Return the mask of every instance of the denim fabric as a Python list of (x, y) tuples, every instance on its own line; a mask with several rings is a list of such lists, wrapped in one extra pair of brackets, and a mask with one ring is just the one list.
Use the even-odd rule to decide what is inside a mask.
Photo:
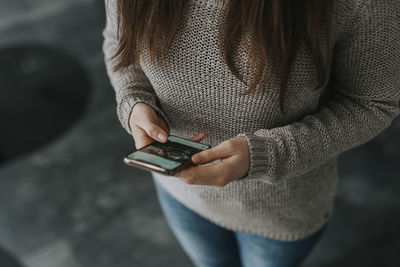
[(312, 250), (321, 237), (326, 227), (327, 223), (319, 230), (311, 235), (303, 239), (295, 241), (282, 241), (263, 237), (246, 233), (233, 231), (220, 227), (187, 208), (175, 199), (153, 179), (159, 202), (164, 215), (170, 228), (185, 252), (197, 267), (237, 267), (241, 266), (248, 267), (299, 267)]

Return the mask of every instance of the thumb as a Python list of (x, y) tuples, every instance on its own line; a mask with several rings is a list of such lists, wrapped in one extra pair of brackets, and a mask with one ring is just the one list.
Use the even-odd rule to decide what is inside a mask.
[(158, 125), (152, 122), (148, 121), (142, 125), (142, 129), (146, 132), (149, 137), (153, 138), (153, 139), (163, 143), (167, 141), (168, 135), (165, 130), (164, 130)]
[(192, 156), (192, 159), (193, 163), (198, 165), (207, 163), (230, 156), (232, 154), (230, 150), (231, 145), (230, 147), (228, 143), (228, 142), (225, 141), (212, 148), (207, 149), (203, 151), (197, 153)]

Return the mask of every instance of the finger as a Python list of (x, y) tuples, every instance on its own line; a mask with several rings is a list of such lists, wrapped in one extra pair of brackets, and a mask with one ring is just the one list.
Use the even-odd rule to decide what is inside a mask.
[(168, 136), (169, 134), (169, 130), (165, 121), (162, 117), (159, 116), (158, 118), (158, 122), (157, 124), (163, 129), (165, 133), (167, 133)]
[(147, 133), (141, 128), (135, 125), (134, 127), (133, 125), (132, 135), (134, 139), (135, 145), (135, 146), (137, 150), (144, 147), (153, 142), (154, 142), (154, 139), (153, 139), (147, 135)]
[(227, 157), (231, 155), (234, 148), (233, 147), (232, 142), (228, 141), (225, 141), (214, 147), (204, 150), (193, 155), (192, 158), (193, 163), (198, 164), (196, 165), (208, 163), (218, 159), (221, 159)]
[(206, 133), (202, 132), (203, 133), (200, 133), (190, 139), (190, 140), (198, 142), (206, 136)]
[(140, 125), (145, 132), (146, 132), (148, 136), (160, 142), (165, 143), (167, 140), (168, 136), (165, 130), (163, 129), (158, 125), (150, 121), (145, 121)]
[(200, 166), (190, 167), (186, 169), (182, 170), (174, 175), (174, 176), (178, 177), (188, 184), (205, 185), (210, 185), (221, 186), (225, 185), (228, 177), (225, 176), (230, 175), (231, 166), (228, 165), (226, 161), (222, 161), (215, 164), (208, 166)]

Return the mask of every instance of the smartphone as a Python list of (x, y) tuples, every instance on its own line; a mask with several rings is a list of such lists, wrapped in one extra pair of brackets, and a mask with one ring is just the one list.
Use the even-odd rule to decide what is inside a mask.
[(167, 175), (172, 175), (187, 167), (194, 165), (191, 159), (192, 155), (212, 147), (210, 145), (197, 142), (184, 138), (169, 134), (167, 142), (163, 143), (159, 142), (156, 140), (150, 144), (124, 157), (124, 161), (127, 165), (161, 173)]

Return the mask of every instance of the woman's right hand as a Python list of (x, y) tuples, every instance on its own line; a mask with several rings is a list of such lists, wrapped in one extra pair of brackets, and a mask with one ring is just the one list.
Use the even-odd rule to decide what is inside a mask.
[[(152, 107), (144, 103), (141, 102), (134, 105), (131, 114), (129, 118), (129, 125), (133, 138), (134, 136), (135, 146), (137, 150), (151, 143), (155, 140), (164, 143), (166, 142), (169, 134), (167, 126), (165, 122), (155, 111)], [(161, 139), (164, 135), (165, 139)]]
[[(169, 135), (168, 128), (163, 118), (158, 115), (152, 107), (144, 103), (140, 102), (135, 104), (132, 110), (129, 120), (129, 125), (133, 138), (134, 136), (135, 146), (137, 150), (148, 145), (156, 140), (160, 142), (165, 143)], [(203, 132), (190, 139), (190, 140), (198, 142), (205, 137), (205, 133)], [(165, 139), (159, 138), (163, 135)], [(162, 135), (159, 137), (160, 133)]]

